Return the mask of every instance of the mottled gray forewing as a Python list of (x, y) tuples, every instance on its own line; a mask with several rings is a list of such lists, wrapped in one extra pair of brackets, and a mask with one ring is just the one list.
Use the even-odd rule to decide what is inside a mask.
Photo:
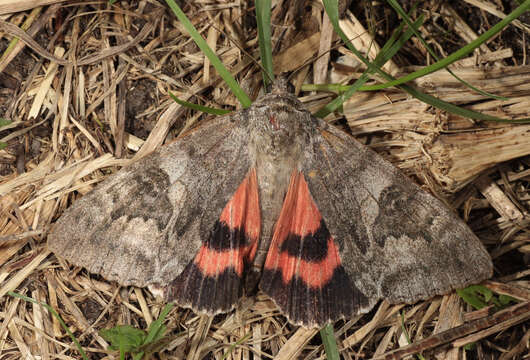
[(124, 285), (145, 286), (151, 284), (166, 285), (177, 276), (192, 259), (228, 201), (249, 170), (250, 162), (247, 143), (248, 135), (245, 125), (237, 113), (210, 122), (180, 139), (117, 172), (104, 181), (88, 194), (74, 203), (55, 224), (48, 238), (48, 246), (53, 252), (74, 264)]
[(306, 153), (303, 168), (312, 195), (331, 234), (339, 245), (342, 263), (351, 280), (370, 300), (372, 306), (379, 298), (387, 298), (391, 303), (414, 302), (482, 281), (492, 275), (492, 265), (490, 257), (479, 240), (462, 220), (433, 196), (422, 190), (396, 168), (373, 151), (341, 131), (319, 120), (320, 132), (313, 139), (311, 147)]

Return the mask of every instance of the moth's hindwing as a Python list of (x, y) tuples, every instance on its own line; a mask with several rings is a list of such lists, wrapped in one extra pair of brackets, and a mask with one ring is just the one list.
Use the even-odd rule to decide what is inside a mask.
[(182, 306), (189, 307), (197, 311), (213, 314), (230, 310), (236, 303), (242, 292), (242, 280), (247, 269), (254, 259), (258, 244), (261, 226), (256, 170), (252, 169), (223, 210), (220, 217), (213, 226), (209, 237), (204, 239), (202, 244), (193, 261), (189, 263), (183, 272), (174, 280), (169, 288), (169, 298), (174, 299)]
[(337, 244), (331, 235), (310, 193), (303, 174), (295, 171), (291, 177), (290, 183), (279, 218), (276, 224), (271, 244), (267, 255), (260, 287), (266, 293), (270, 296), (287, 316), (291, 322), (309, 327), (320, 327), (327, 322), (354, 315), (368, 305), (368, 300), (349, 279), (342, 265)]
[(75, 202), (54, 225), (48, 239), (48, 247), (56, 254), (67, 259), (72, 263), (123, 285), (147, 286), (154, 285), (165, 287), (180, 274), (193, 258), (211, 231), (222, 210), (250, 170), (250, 158), (248, 152), (248, 130), (235, 114), (211, 121), (185, 136), (119, 171), (102, 182), (96, 189)]

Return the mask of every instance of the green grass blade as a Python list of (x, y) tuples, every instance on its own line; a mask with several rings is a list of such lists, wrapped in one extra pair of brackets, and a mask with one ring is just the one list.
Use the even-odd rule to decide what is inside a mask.
[(503, 19), (470, 43), (461, 48), (445, 58), (431, 65), (409, 74), (398, 79), (395, 79), (383, 84), (379, 84), (367, 87), (366, 90), (381, 90), (392, 86), (396, 86), (426, 75), (446, 67), (471, 52), (483, 43), (499, 33), (503, 28), (530, 8), (530, 0), (525, 0), (523, 4), (518, 7)]
[[(408, 333), (407, 329), (405, 328), (404, 313), (405, 312), (402, 312), (400, 313), (401, 317), (401, 328), (403, 332), (408, 343), (408, 344), (412, 344), (412, 342)], [(421, 360), (425, 360), (425, 359), (421, 354), (417, 354), (418, 359)]]
[(201, 50), (210, 61), (220, 75), (227, 84), (245, 109), (251, 105), (251, 100), (238, 84), (232, 75), (226, 68), (208, 45), (201, 35), (200, 35), (191, 22), (180, 8), (175, 2), (174, 0), (166, 0), (166, 2), (173, 12), (189, 33), (192, 38)]
[[(437, 62), (439, 59), (436, 54), (431, 48), (418, 31), (416, 27), (414, 27), (410, 18), (405, 12), (396, 0), (386, 0), (394, 9), (413, 30), (414, 34), (420, 41), (430, 54)], [(475, 87), (471, 84), (467, 82), (459, 77), (450, 69), (446, 68), (447, 71), (456, 79), (465, 85), (469, 88), (482, 95), (491, 98), (499, 100), (508, 100), (508, 98), (494, 95), (486, 92)]]
[(11, 296), (22, 299), (22, 300), (43, 306), (57, 319), (65, 331), (69, 336), (76, 346), (79, 352), (84, 360), (89, 360), (86, 354), (81, 346), (79, 342), (73, 334), (69, 329), (60, 316), (55, 310), (54, 308), (47, 304), (43, 302), (36, 301), (35, 299), (10, 291), (7, 293)]
[(346, 35), (341, 29), (339, 25), (338, 10), (338, 4), (337, 0), (323, 0), (324, 7), (327, 14), (333, 26), (335, 31), (341, 38), (346, 46), (351, 52), (355, 54), (357, 58), (365, 64), (370, 72), (384, 73), (385, 75), (390, 76), (376, 66), (361, 54), (351, 43)]
[[(387, 41), (374, 61), (374, 68), (384, 65), (403, 45), (411, 37), (413, 33), (410, 28), (402, 34), (405, 23), (402, 23), (398, 29), (393, 34), (389, 40)], [(341, 107), (344, 102), (354, 94), (357, 90), (362, 89), (365, 82), (369, 79), (368, 74), (372, 72), (368, 69), (354, 84), (341, 89), (339, 96), (322, 108), (317, 111), (314, 115), (322, 118)], [(341, 32), (338, 22), (338, 13), (333, 11), (338, 11), (337, 7), (333, 5), (333, 1), (328, 0), (324, 0), (325, 6), (328, 5), (329, 9), (328, 15), (336, 31), (338, 28)], [(420, 18), (412, 25), (418, 27), (423, 24), (423, 17), (418, 17)], [(309, 90), (303, 86), (302, 89)], [(327, 6), (325, 11), (328, 11)]]
[(334, 333), (333, 324), (328, 324), (320, 330), (320, 334), (325, 351), (327, 359), (330, 360), (340, 360), (340, 357), (336, 342), (336, 339)]
[[(12, 121), (9, 120), (5, 118), (0, 118), (0, 128), (7, 125), (11, 124)], [(7, 147), (8, 144), (4, 142), (0, 141), (0, 150), (1, 150)]]
[(350, 85), (347, 90), (336, 97), (336, 98), (313, 114), (315, 116), (320, 118), (324, 118), (324, 117), (340, 108), (345, 101), (351, 97), (354, 93), (360, 89), (365, 82), (369, 80), (369, 77), (367, 73), (364, 73), (356, 80), (354, 84)]
[[(412, 36), (412, 32), (409, 28), (405, 33), (402, 33), (405, 23), (401, 23), (399, 27), (394, 32), (390, 39), (385, 44), (382, 48), (375, 61), (384, 65), (403, 45)], [(325, 91), (334, 92), (339, 94), (347, 91), (352, 85), (332, 84), (303, 84), (301, 88), (304, 91)], [(418, 29), (423, 23), (424, 17), (420, 15), (413, 25)], [(363, 90), (363, 86), (358, 89)]]
[(230, 110), (222, 109), (218, 109), (204, 106), (197, 104), (192, 103), (182, 100), (181, 100), (177, 97), (171, 92), (169, 92), (170, 97), (176, 102), (181, 105), (190, 109), (197, 110), (206, 113), (217, 115), (223, 115), (231, 112)]
[[(402, 84), (400, 87), (419, 100), (451, 113), (478, 120), (489, 121), (512, 123), (526, 123), (530, 122), (530, 118), (516, 119), (518, 120), (504, 119), (466, 109), (444, 101), (433, 96), (422, 93), (411, 87)], [(307, 84), (302, 86), (303, 91), (331, 91), (339, 93), (342, 98), (339, 100), (335, 99), (316, 113), (315, 116), (325, 116), (330, 112), (326, 112), (325, 109), (331, 109), (331, 111), (335, 111), (340, 106), (329, 106), (336, 101), (341, 104), (348, 98), (347, 95), (348, 90), (355, 85), (325, 84), (318, 85), (312, 84)], [(364, 90), (366, 86), (362, 86), (359, 88), (355, 88), (355, 90)]]
[(504, 123), (526, 123), (530, 122), (530, 118), (526, 118), (514, 120), (510, 119), (504, 119), (489, 115), (481, 113), (454, 105), (432, 96), (418, 91), (415, 89), (407, 85), (401, 85), (400, 88), (406, 91), (414, 97), (418, 99), (423, 102), (427, 103), (445, 111), (465, 117), (474, 119), (478, 120), (499, 122)]
[(261, 60), (263, 68), (263, 81), (266, 89), (274, 78), (273, 65), (272, 50), (271, 31), (270, 27), (271, 19), (271, 0), (260, 0), (255, 2), (256, 13), (258, 32), (258, 38)]
[[(323, 118), (328, 114), (336, 110), (342, 106), (343, 102), (353, 95), (369, 78), (366, 71), (360, 78), (356, 80), (354, 84), (347, 90), (325, 106), (317, 111), (314, 115), (317, 117)], [(336, 32), (340, 35), (343, 40), (354, 54), (362, 59), (372, 66), (370, 62), (362, 57), (362, 54), (355, 49), (348, 40), (346, 36), (340, 28), (338, 21), (339, 21), (338, 14), (338, 4), (337, 0), (323, 0), (325, 10)]]
[[(29, 16), (27, 16), (24, 22), (20, 27), (22, 31), (27, 31), (32, 24), (32, 23), (39, 15), (42, 11), (42, 7), (35, 7), (31, 12)], [(1, 58), (0, 56), (0, 61), (4, 61), (7, 57), (12, 52), (16, 45), (19, 41), (19, 37), (13, 37), (11, 41), (9, 43), (7, 47), (3, 52)]]
[[(385, 44), (376, 58), (376, 62), (382, 66), (394, 56), (403, 46), (410, 38), (413, 34), (414, 30), (418, 28), (423, 25), (424, 17), (422, 14), (418, 18), (405, 32), (401, 33), (403, 27), (405, 23), (401, 23), (399, 31), (394, 33), (392, 37)], [(394, 37), (401, 34), (397, 40), (394, 40)]]
[(221, 360), (227, 359), (225, 358), (232, 353), (236, 347), (244, 342), (248, 339), (249, 339), (252, 334), (253, 333), (247, 333), (247, 334), (233, 344), (229, 347), (226, 353), (225, 352), (221, 358)]
[[(530, 118), (526, 118), (514, 120), (510, 119), (504, 119), (489, 115), (484, 114), (456, 106), (437, 98), (420, 92), (408, 85), (402, 84), (398, 87), (419, 100), (446, 111), (462, 116), (474, 119), (510, 123), (526, 123), (530, 122)], [(350, 42), (340, 28), (338, 23), (337, 0), (323, 0), (325, 9), (334, 27), (334, 29), (344, 42), (349, 50), (353, 52), (368, 68), (368, 71), (375, 72), (391, 82), (399, 80), (388, 74), (362, 56), (362, 55)], [(514, 18), (521, 13), (522, 9), (526, 10), (530, 5), (530, 0), (525, 0), (525, 2), (507, 17)], [(366, 90), (372, 90), (384, 88), (379, 85), (364, 86), (359, 89)], [(501, 29), (500, 23), (493, 27)], [(352, 86), (358, 86), (356, 81)], [(505, 18), (501, 23), (506, 23)], [(442, 60), (446, 61), (449, 57)]]

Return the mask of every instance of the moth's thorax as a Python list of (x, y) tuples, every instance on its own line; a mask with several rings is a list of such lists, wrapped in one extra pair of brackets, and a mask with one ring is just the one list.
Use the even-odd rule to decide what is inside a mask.
[(314, 128), (310, 113), (303, 109), (302, 104), (290, 94), (281, 95), (271, 94), (259, 99), (249, 111), (253, 115), (248, 117), (249, 123), (251, 140), (250, 143), (257, 153), (265, 155), (269, 157), (278, 159), (288, 157), (295, 157), (299, 156), (305, 146), (310, 140)]
[(261, 97), (249, 110), (248, 122), (250, 138), (249, 142), (250, 152), (259, 175), (258, 180), (263, 176), (263, 181), (269, 180), (280, 186), (275, 189), (283, 189), (288, 183), (288, 178), (292, 171), (298, 170), (305, 149), (309, 144), (315, 128), (311, 114), (305, 110), (300, 102), (290, 94), (281, 95), (272, 94)]

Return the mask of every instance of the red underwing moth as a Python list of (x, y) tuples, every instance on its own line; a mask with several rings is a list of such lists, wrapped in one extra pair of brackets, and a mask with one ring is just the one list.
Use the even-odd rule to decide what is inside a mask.
[(261, 97), (251, 107), (213, 120), (144, 158), (122, 169), (72, 205), (56, 223), (49, 236), (48, 248), (72, 263), (123, 285), (150, 286), (163, 290), (166, 299), (209, 315), (231, 311), (244, 292), (258, 288), (269, 295), (292, 323), (308, 327), (320, 327), (329, 322), (367, 312), (383, 297), (392, 303), (411, 303), (482, 281), (492, 275), (492, 261), (480, 241), (466, 225), (437, 199), (420, 188), (388, 162), (350, 136), (310, 114), (296, 98), (288, 92), (286, 80), (276, 81), (272, 93)]

